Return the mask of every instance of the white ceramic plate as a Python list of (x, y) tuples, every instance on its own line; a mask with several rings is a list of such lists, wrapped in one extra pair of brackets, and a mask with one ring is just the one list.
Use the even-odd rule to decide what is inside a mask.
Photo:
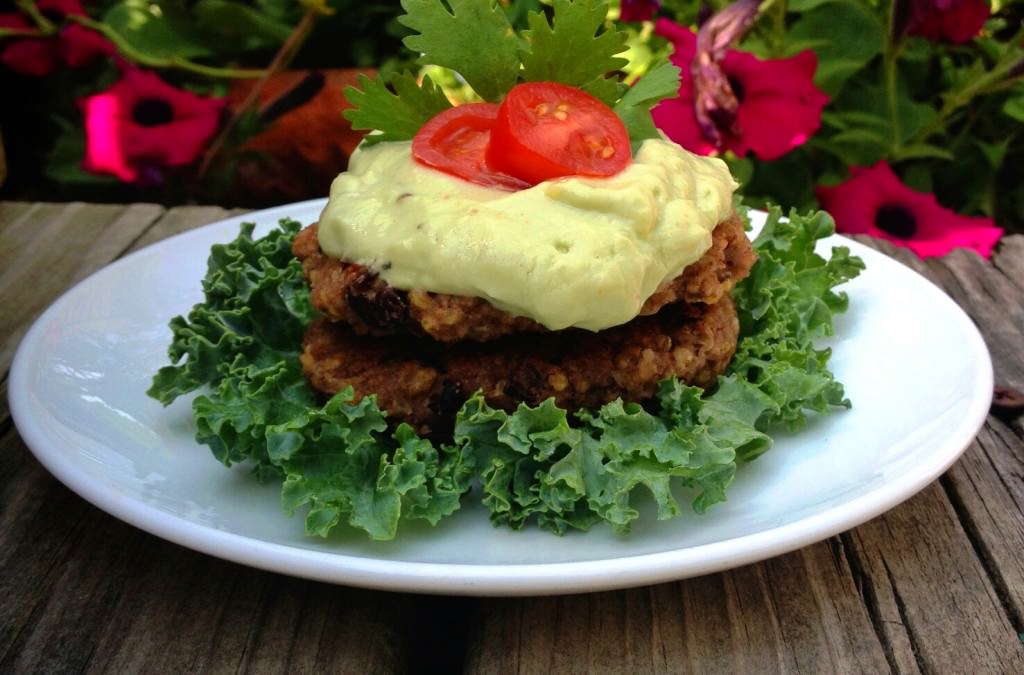
[(231, 219), (166, 240), (114, 263), (71, 289), (39, 318), (18, 349), (9, 381), (10, 406), (19, 431), (36, 456), (56, 477), (87, 500), (128, 523), (181, 545), (251, 566), (331, 582), (393, 590), (484, 595), (570, 593), (648, 584), (726, 569), (796, 549), (852, 527), (896, 505), (930, 483), (955, 461), (983, 423), (991, 397), (992, 373), (987, 349), (973, 324), (949, 298), (915, 272), (868, 248), (836, 236), (825, 245), (846, 244), (867, 263), (867, 272), (846, 287), (852, 299), (850, 312), (838, 318), (832, 365), (854, 404), (854, 409), (816, 420), (800, 434), (778, 436), (773, 450), (739, 471), (726, 501), (702, 516), (690, 513), (666, 522), (644, 517), (627, 536), (603, 527), (559, 537), (533, 529), (517, 532), (491, 527), (482, 506), (470, 504), (435, 528), (405, 525), (394, 542), (371, 542), (361, 533), (343, 529), (326, 540), (304, 536), (302, 517), (288, 518), (279, 510), (277, 486), (259, 486), (244, 467), (225, 470), (194, 440), (189, 397), (165, 409), (144, 395), (153, 373), (166, 362), (170, 319), (201, 299), (200, 285), (210, 244), (234, 239), (243, 219), (260, 223), (259, 234), (286, 215), (305, 223), (315, 221), (324, 202), (315, 200)]

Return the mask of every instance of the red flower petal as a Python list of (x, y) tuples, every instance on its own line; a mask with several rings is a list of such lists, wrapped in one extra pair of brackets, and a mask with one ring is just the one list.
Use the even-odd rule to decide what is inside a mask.
[(12, 70), (23, 75), (40, 76), (48, 75), (59, 67), (61, 63), (61, 51), (59, 43), (51, 38), (25, 38), (14, 40), (4, 46), (0, 54), (0, 62)]
[(805, 51), (789, 59), (759, 60), (751, 54), (733, 51), (724, 58), (723, 67), (728, 76), (739, 85), (742, 92), (738, 120), (742, 138), (733, 140), (729, 145), (741, 146), (743, 150), (734, 149), (735, 154), (745, 154), (747, 147), (762, 160), (774, 160), (806, 142), (820, 127), (821, 113), (829, 98), (814, 85), (813, 78), (817, 65), (816, 55), (810, 51)]
[(674, 50), (669, 59), (674, 63), (682, 67), (685, 74), (689, 72), (690, 63), (696, 54), (697, 35), (688, 28), (683, 27), (668, 19), (660, 18), (655, 24), (655, 32), (673, 43)]
[[(991, 218), (962, 216), (939, 205), (934, 195), (915, 191), (903, 184), (884, 161), (870, 168), (853, 168), (849, 181), (832, 188), (819, 187), (816, 191), (822, 206), (834, 216), (838, 232), (864, 234), (888, 240), (897, 245), (910, 248), (921, 257), (944, 255), (957, 247), (970, 248), (987, 258), (1004, 231), (995, 226)], [(883, 209), (898, 210), (906, 215), (913, 227), (913, 232), (905, 236), (897, 236), (879, 226), (879, 214)]]
[(988, 0), (911, 0), (910, 17), (907, 26), (907, 34), (916, 35), (935, 41), (959, 44), (972, 40), (978, 34), (990, 14), (990, 6)]
[(739, 106), (737, 114), (738, 137), (726, 129), (720, 129), (724, 145), (718, 149), (701, 131), (694, 113), (687, 113), (686, 108), (692, 109), (694, 100), (693, 81), (689, 75), (696, 48), (696, 34), (666, 19), (659, 19), (655, 27), (656, 32), (672, 41), (675, 49), (670, 59), (684, 72), (678, 99), (661, 102), (653, 111), (656, 125), (671, 139), (694, 152), (710, 154), (716, 150), (728, 149), (740, 157), (754, 151), (760, 159), (776, 159), (802, 144), (818, 130), (822, 111), (829, 98), (814, 85), (813, 78), (817, 65), (816, 55), (808, 50), (788, 59), (761, 60), (748, 53), (730, 50), (722, 61), (722, 70), (738, 87)]
[(34, 28), (20, 13), (0, 13), (0, 27), (23, 30), (30, 30)]
[(37, 4), (38, 9), (42, 12), (48, 12), (64, 16), (72, 15), (85, 17), (86, 13), (83, 6), (79, 0), (40, 0)]
[(629, 22), (647, 21), (651, 19), (658, 10), (661, 4), (661, 0), (622, 0), (620, 8), (620, 21)]
[[(86, 120), (87, 147), (83, 165), (89, 171), (112, 174), (125, 181), (137, 181), (143, 166), (176, 166), (188, 164), (195, 160), (218, 128), (226, 100), (203, 97), (171, 86), (152, 73), (128, 67), (120, 80), (105, 91), (78, 101)], [(137, 119), (138, 106), (155, 104), (165, 106), (169, 119), (147, 121)]]
[(652, 109), (652, 116), (656, 126), (660, 129), (673, 141), (691, 152), (703, 155), (709, 155), (715, 152), (716, 148), (702, 133), (696, 118), (691, 91), (684, 86), (679, 97), (662, 101)]
[(77, 24), (71, 24), (60, 33), (61, 44), (65, 63), (72, 68), (82, 67), (101, 57), (113, 55), (116, 51), (114, 45), (97, 32)]

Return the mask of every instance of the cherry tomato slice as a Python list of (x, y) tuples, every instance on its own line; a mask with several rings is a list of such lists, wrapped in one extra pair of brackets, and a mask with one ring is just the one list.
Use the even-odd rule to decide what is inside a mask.
[(521, 189), (528, 186), (525, 182), (492, 169), (488, 164), (485, 157), (491, 130), (497, 115), (498, 105), (490, 103), (472, 103), (451, 108), (438, 114), (425, 124), (415, 136), (412, 143), (412, 153), (414, 158), (423, 164), (477, 184), (511, 190)]
[(488, 163), (494, 168), (533, 184), (555, 178), (574, 175), (593, 176), (611, 176), (625, 168), (631, 160), (631, 149), (628, 134), (622, 121), (607, 105), (580, 89), (552, 82), (530, 82), (518, 85), (511, 90), (499, 107), (487, 154)]

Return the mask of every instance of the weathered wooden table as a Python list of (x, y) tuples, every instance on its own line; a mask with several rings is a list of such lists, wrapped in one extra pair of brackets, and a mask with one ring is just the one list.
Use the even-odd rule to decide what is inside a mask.
[[(992, 414), (977, 439), (951, 470), (908, 502), (855, 529), (793, 553), (723, 573), (633, 590), (547, 598), (483, 599), (407, 595), (327, 585), (254, 570), (187, 550), (135, 529), (89, 505), (51, 477), (27, 450), (12, 422), (6, 399), (7, 370), (18, 341), (33, 319), (68, 286), (116, 258), (168, 236), (231, 215), (218, 207), (0, 203), (0, 367), (4, 377), (0, 422), (0, 672), (325, 672), (536, 673), (589, 672), (1024, 673), (1024, 414)], [(964, 251), (923, 263), (902, 250), (884, 249), (942, 286), (976, 320), (992, 352), (997, 382), (1024, 391), (1024, 236), (1007, 237), (993, 262)]]

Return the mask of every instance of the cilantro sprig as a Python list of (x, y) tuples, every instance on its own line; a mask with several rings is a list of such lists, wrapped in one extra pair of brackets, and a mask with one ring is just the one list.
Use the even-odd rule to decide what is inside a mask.
[[(620, 82), (614, 74), (627, 63), (620, 55), (626, 50), (626, 34), (607, 25), (608, 0), (553, 0), (551, 19), (541, 10), (528, 13), (528, 29), (518, 34), (497, 0), (401, 0), (405, 13), (398, 21), (415, 32), (403, 41), (408, 48), (421, 54), (418, 64), (441, 66), (455, 71), (483, 101), (500, 102), (511, 88), (521, 82), (542, 81), (555, 82), (581, 88), (613, 108), (624, 123), (634, 145), (658, 135), (649, 112), (661, 100), (675, 96), (679, 87), (679, 69), (663, 60), (632, 88)], [(406, 72), (387, 79), (360, 78), (359, 87), (346, 87), (345, 94), (354, 107), (343, 113), (355, 129), (378, 132), (367, 136), (365, 143), (410, 140), (429, 119), (450, 106), (439, 87), (426, 75), (420, 83)]]

